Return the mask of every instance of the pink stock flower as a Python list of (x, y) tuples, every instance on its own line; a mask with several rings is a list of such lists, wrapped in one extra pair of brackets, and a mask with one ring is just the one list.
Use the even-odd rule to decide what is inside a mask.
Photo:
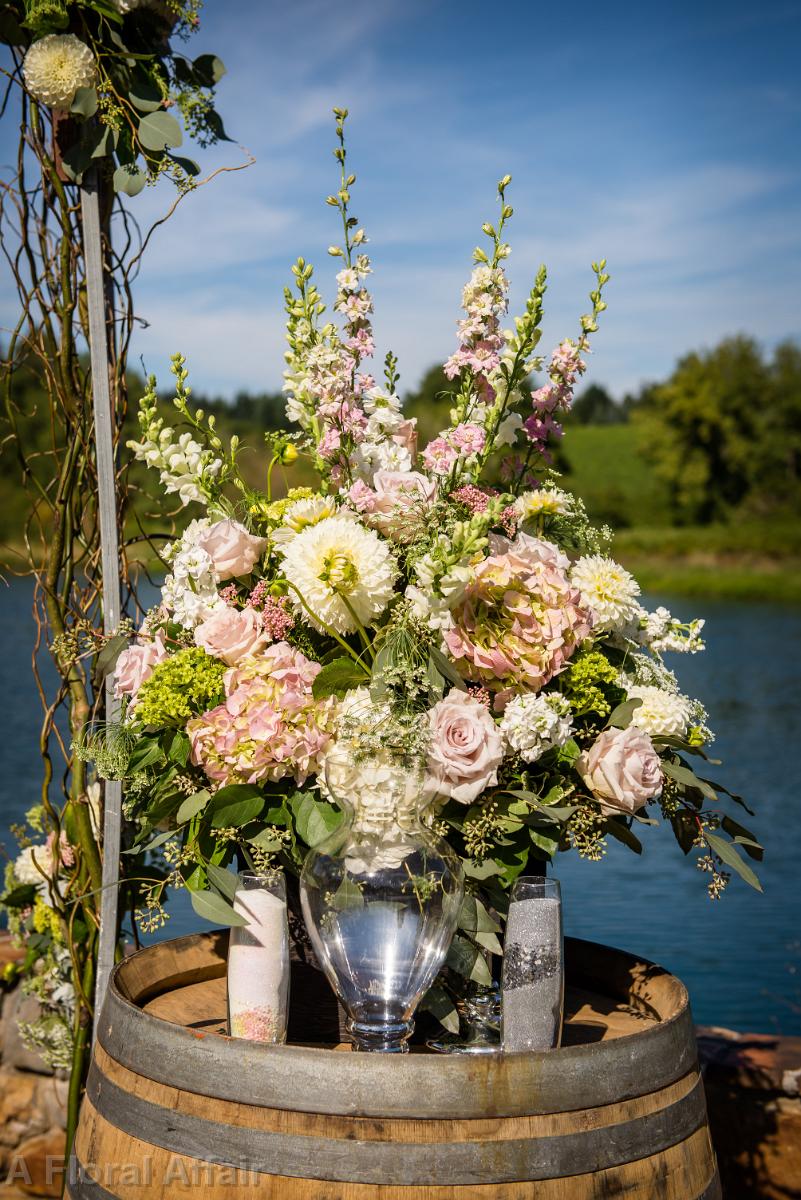
[(252, 606), (241, 610), (229, 607), (225, 607), (216, 610), (196, 628), (194, 634), (195, 642), (213, 657), (220, 658), (231, 667), (244, 657), (254, 655), (264, 647), (268, 640), (263, 630), (261, 617)]
[(488, 787), (498, 783), (497, 770), (504, 756), (503, 738), (487, 707), (479, 699), (455, 688), (432, 709), (429, 715), (431, 738), (428, 754), (426, 789), (439, 795), (450, 797), (463, 804), (471, 804)]
[(215, 570), (221, 581), (235, 577), (250, 574), (267, 545), (266, 539), (252, 536), (245, 527), (231, 518), (217, 522), (201, 533), (196, 545), (210, 556)]
[(339, 430), (330, 426), (323, 435), (317, 446), (317, 452), (321, 458), (328, 460), (335, 458), (341, 447), (341, 436)]
[(422, 452), (422, 456), (425, 467), (435, 475), (444, 476), (448, 474), (452, 466), (458, 460), (458, 451), (443, 438), (439, 437), (431, 441)]
[(345, 344), (349, 350), (353, 351), (360, 359), (371, 357), (375, 351), (375, 344), (373, 338), (367, 329), (361, 327), (352, 337), (347, 340)]
[(313, 697), (312, 685), (321, 667), (282, 641), (269, 647), (256, 658), (243, 659), (226, 673), (224, 680), (226, 699), (224, 703), (187, 723), (192, 750), (192, 761), (203, 768), (210, 780), (221, 783), (254, 783), (266, 779), (274, 781), (290, 776), (301, 784), (310, 773), (320, 770), (322, 756), (332, 740), (335, 704), (332, 698), (317, 702)]
[(479, 564), (462, 600), (453, 611), (454, 627), (444, 634), (445, 643), (461, 674), (496, 691), (495, 708), (501, 710), (511, 693), (538, 691), (564, 668), (571, 655), (591, 631), (591, 617), (581, 606), (579, 592), (571, 586), (567, 575), (568, 559), (550, 543), (521, 534), (512, 542), (495, 534), (490, 540), (490, 556)]
[(348, 492), (348, 497), (351, 503), (357, 511), (364, 513), (371, 513), (375, 511), (376, 501), (376, 493), (368, 485), (365, 481), (360, 479), (355, 482), (350, 488)]
[(449, 436), (450, 444), (458, 449), (466, 456), (479, 453), (483, 450), (486, 443), (486, 432), (482, 427), (471, 423), (461, 423), (452, 430)]
[(127, 696), (134, 700), (142, 684), (151, 676), (154, 667), (168, 657), (163, 634), (159, 631), (152, 641), (139, 640), (120, 654), (117, 660), (114, 675), (114, 694), (118, 699)]
[(631, 724), (625, 729), (612, 728), (603, 731), (589, 749), (581, 754), (576, 764), (576, 769), (593, 795), (599, 800), (602, 812), (606, 815), (613, 815), (617, 813), (632, 814), (661, 792), (663, 783), (660, 761), (649, 736)]

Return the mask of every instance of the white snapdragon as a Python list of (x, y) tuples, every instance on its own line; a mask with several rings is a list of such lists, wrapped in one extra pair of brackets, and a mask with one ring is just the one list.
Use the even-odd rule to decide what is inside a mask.
[(163, 424), (160, 418), (155, 418), (145, 431), (142, 442), (129, 441), (128, 445), (138, 460), (159, 471), (161, 483), (166, 493), (178, 495), (184, 507), (191, 502), (205, 503), (207, 499), (205, 483), (215, 478), (222, 468), (222, 460), (215, 457), (211, 451), (205, 449), (187, 432), (176, 436), (172, 428)]
[(507, 414), (500, 423), (494, 439), (494, 445), (496, 449), (507, 445), (511, 446), (515, 444), (518, 434), (522, 427), (523, 423), (522, 416), (515, 412)]
[(573, 727), (569, 702), (560, 693), (541, 693), (515, 696), (507, 704), (500, 726), (508, 744), (525, 762), (534, 763), (549, 749), (565, 745), (572, 735)]
[(685, 624), (673, 617), (665, 607), (659, 607), (652, 613), (646, 613), (644, 627), (641, 633), (641, 642), (657, 652), (698, 653), (706, 647), (700, 634), (706, 622), (702, 619), (695, 619)]

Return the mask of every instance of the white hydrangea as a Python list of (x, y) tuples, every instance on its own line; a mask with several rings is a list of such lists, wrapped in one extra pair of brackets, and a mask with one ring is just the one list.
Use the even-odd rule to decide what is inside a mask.
[(47, 887), (42, 872), (48, 873), (52, 868), (52, 855), (47, 846), (43, 844), (24, 847), (15, 860), (13, 868), (14, 877), (18, 884), (28, 885), (32, 884), (38, 887)]
[(562, 746), (569, 740), (574, 730), (569, 702), (559, 693), (538, 693), (512, 697), (507, 704), (500, 726), (509, 746), (525, 761), (531, 763), (536, 761), (549, 749)]
[(633, 710), (632, 724), (653, 737), (660, 736), (683, 738), (687, 733), (693, 717), (693, 706), (691, 700), (686, 696), (654, 686), (639, 684), (629, 684), (627, 688), (628, 699), (640, 699), (642, 703)]
[(349, 516), (335, 515), (303, 530), (282, 549), (284, 575), (303, 598), (305, 606), (293, 595), (298, 614), (322, 632), (329, 628), (341, 634), (353, 632), (361, 625), (369, 625), (386, 607), (393, 593), (398, 568), (388, 546), (374, 530), (369, 530)]
[[(416, 843), (409, 833), (409, 827), (414, 825), (421, 798), (420, 780), (415, 774), (399, 769), (388, 754), (373, 753), (363, 759), (350, 752), (347, 742), (338, 741), (327, 751), (323, 761), (326, 792), (336, 800), (341, 800), (352, 807), (351, 839), (346, 860), (347, 869), (354, 874), (367, 874), (378, 870), (397, 869), (416, 847)], [(340, 707), (340, 717), (349, 727), (347, 737), (359, 739), (353, 728), (363, 722), (366, 732), (373, 733), (381, 719), (381, 710), (373, 706), (366, 688), (350, 692)]]
[(607, 556), (597, 554), (580, 557), (571, 570), (571, 581), (580, 593), (583, 606), (589, 610), (593, 617), (595, 631), (613, 632), (627, 627), (637, 618), (641, 610), (637, 598), (640, 593), (640, 587), (634, 577), (619, 564)]
[(69, 34), (50, 34), (34, 42), (27, 51), (23, 63), (23, 73), (27, 90), (34, 98), (51, 107), (59, 109), (69, 109), (79, 88), (92, 86), (96, 76), (96, 64), (90, 48), (74, 35)]

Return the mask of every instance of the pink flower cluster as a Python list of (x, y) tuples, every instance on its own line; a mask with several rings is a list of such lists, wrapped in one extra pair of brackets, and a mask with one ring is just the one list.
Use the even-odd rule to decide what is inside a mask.
[(462, 303), (467, 316), (458, 322), (457, 333), (460, 344), (458, 350), (443, 364), (446, 377), (452, 380), (465, 369), (477, 376), (477, 384), (480, 391), (488, 390), (488, 377), (499, 366), (503, 340), (500, 330), (500, 319), (507, 310), (508, 282), (502, 268), (483, 265), (476, 268), (463, 291)]
[(579, 592), (571, 586), (567, 574), (568, 560), (554, 545), (521, 533), (513, 542), (497, 535), (491, 539), (491, 555), (479, 564), (460, 604), (453, 611), (455, 626), (444, 634), (446, 645), (460, 672), (468, 679), (479, 682), (497, 693), (493, 707), (501, 711), (510, 695), (517, 692), (537, 692), (562, 669), (591, 629), (591, 616), (581, 605)]
[(425, 513), (435, 499), (436, 485), (422, 473), (414, 471), (399, 471), (379, 470), (374, 473), (372, 489), (360, 479), (353, 485), (348, 493), (350, 501), (358, 511), (365, 515), (368, 523), (396, 541), (408, 540), (425, 519)]
[(563, 429), (553, 414), (558, 411), (568, 412), (572, 403), (573, 389), (577, 379), (586, 369), (586, 363), (580, 358), (580, 347), (566, 338), (552, 353), (548, 370), (549, 383), (531, 393), (533, 413), (524, 423), (523, 428), (535, 451), (548, 462), (553, 461), (547, 449), (547, 443), (551, 437), (559, 438), (563, 437)]
[(422, 453), (424, 465), (431, 473), (442, 477), (448, 475), (454, 464), (461, 458), (465, 458), (481, 453), (486, 443), (486, 432), (482, 426), (464, 421), (448, 432), (446, 436), (441, 436), (434, 439), (426, 446)]
[(311, 772), (320, 770), (321, 756), (331, 742), (334, 702), (330, 699), (318, 703), (313, 697), (312, 685), (321, 667), (283, 641), (270, 646), (255, 658), (245, 658), (224, 675), (225, 703), (187, 723), (187, 732), (191, 740), (193, 762), (204, 769), (209, 779), (220, 784), (253, 783), (266, 779), (276, 781), (290, 775), (301, 784)]
[(168, 657), (168, 653), (163, 634), (158, 633), (153, 640), (140, 637), (137, 642), (120, 653), (116, 663), (114, 675), (114, 694), (119, 699), (126, 697), (134, 701), (140, 687), (151, 675), (154, 667)]

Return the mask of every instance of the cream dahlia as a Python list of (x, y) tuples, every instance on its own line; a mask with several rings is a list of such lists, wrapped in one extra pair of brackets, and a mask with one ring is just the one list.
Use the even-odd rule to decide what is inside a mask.
[(629, 699), (640, 699), (642, 703), (633, 710), (632, 724), (652, 736), (684, 737), (693, 718), (693, 706), (688, 697), (654, 686), (633, 684), (626, 686)]
[(337, 514), (338, 508), (336, 501), (332, 497), (314, 496), (296, 500), (285, 510), (281, 524), (274, 532), (272, 536), (274, 542), (279, 545), (286, 545), (305, 529), (320, 523), (320, 521)]
[(590, 555), (578, 559), (571, 572), (571, 582), (580, 593), (582, 603), (592, 614), (596, 631), (612, 632), (625, 627), (638, 616), (641, 610), (637, 598), (640, 593), (640, 586), (631, 574), (611, 558), (601, 555)]
[[(326, 518), (301, 532), (284, 548), (283, 575), (297, 592), (292, 595), (298, 610), (319, 631), (332, 629), (341, 634), (355, 631), (359, 625), (368, 625), (384, 610), (392, 595), (398, 571), (396, 563), (385, 542), (373, 531), (365, 528), (352, 518), (340, 515)], [(297, 593), (302, 597), (306, 607), (301, 602)]]
[(96, 75), (96, 64), (90, 49), (73, 34), (50, 34), (34, 42), (27, 51), (23, 64), (23, 72), (27, 90), (34, 98), (51, 107), (61, 109), (69, 108), (79, 88), (92, 86)]

